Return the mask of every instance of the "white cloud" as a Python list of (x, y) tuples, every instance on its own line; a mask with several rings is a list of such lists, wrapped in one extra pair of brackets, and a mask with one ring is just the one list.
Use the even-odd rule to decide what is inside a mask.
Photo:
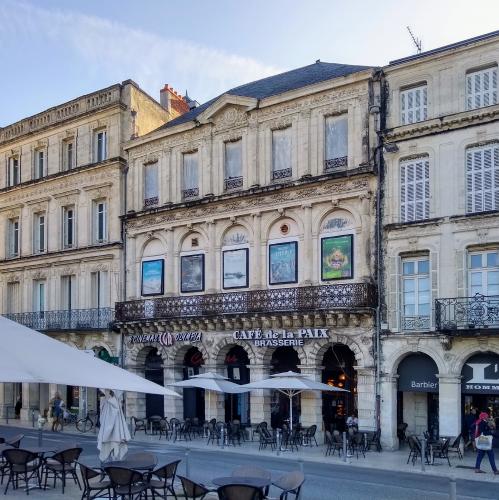
[(202, 102), (234, 86), (278, 73), (281, 69), (263, 64), (255, 59), (243, 57), (208, 47), (198, 45), (187, 40), (171, 39), (105, 19), (65, 10), (51, 10), (38, 7), (28, 3), (16, 3), (9, 1), (0, 4), (0, 44), (3, 37), (28, 37), (35, 43), (49, 42), (59, 44), (76, 55), (70, 64), (85, 64), (89, 73), (105, 75), (108, 82), (128, 78), (132, 78), (155, 98), (165, 82), (183, 93), (187, 88), (191, 96)]

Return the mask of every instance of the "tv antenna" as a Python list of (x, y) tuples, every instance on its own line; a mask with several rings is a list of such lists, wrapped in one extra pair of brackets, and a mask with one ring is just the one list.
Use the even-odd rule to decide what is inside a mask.
[(418, 55), (420, 52), (421, 54), (422, 48), (422, 41), (415, 36), (411, 30), (412, 29), (408, 26), (407, 25), (407, 29), (411, 37), (413, 42), (416, 47)]

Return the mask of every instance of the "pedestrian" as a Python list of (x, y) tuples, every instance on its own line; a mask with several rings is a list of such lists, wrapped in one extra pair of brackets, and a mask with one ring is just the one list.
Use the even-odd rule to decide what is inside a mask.
[(20, 415), (22, 406), (22, 397), (20, 396), (18, 396), (17, 401), (15, 405), (15, 417), (16, 419), (20, 419)]
[(52, 431), (55, 432), (60, 425), (62, 428), (62, 422), (64, 407), (64, 403), (60, 396), (59, 392), (56, 392), (54, 396), (50, 402), (51, 406), (51, 411), (53, 420), (52, 423)]
[(466, 412), (464, 420), (464, 435), (468, 438), (465, 444), (465, 448), (471, 446), (474, 450), (474, 441), (477, 419), (476, 413), (477, 413), (475, 408), (471, 408)]
[(494, 474), (499, 474), (499, 472), (496, 467), (494, 453), (492, 445), (492, 430), (488, 423), (489, 415), (485, 412), (481, 412), (476, 426), (475, 439), (475, 443), (478, 451), (475, 468), (475, 473), (482, 473), (486, 472), (480, 469), (480, 465), (485, 453), (487, 453), (490, 464)]

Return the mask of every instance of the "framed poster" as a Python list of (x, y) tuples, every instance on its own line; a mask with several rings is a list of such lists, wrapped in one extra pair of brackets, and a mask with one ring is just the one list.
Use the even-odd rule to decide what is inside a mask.
[(353, 278), (353, 234), (339, 236), (327, 237), (321, 239), (321, 279), (324, 281), (339, 279), (349, 279)]
[(291, 242), (272, 244), (269, 245), (269, 285), (296, 283), (298, 280), (298, 243), (295, 241)]
[(242, 249), (228, 250), (223, 251), (223, 288), (227, 289), (244, 288), (248, 287), (248, 271), (249, 267), (248, 262), (248, 251), (247, 247)]
[(144, 296), (159, 295), (164, 293), (164, 259), (158, 259), (156, 260), (142, 261), (142, 281), (141, 294)]
[(196, 255), (181, 256), (181, 292), (183, 293), (204, 291), (204, 254), (194, 254)]

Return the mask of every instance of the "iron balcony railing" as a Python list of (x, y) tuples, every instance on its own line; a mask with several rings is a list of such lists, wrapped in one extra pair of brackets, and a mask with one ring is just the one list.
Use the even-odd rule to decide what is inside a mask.
[(122, 322), (149, 319), (160, 319), (208, 316), (219, 316), (237, 314), (265, 314), (293, 312), (315, 312), (339, 309), (354, 310), (358, 308), (372, 307), (376, 304), (375, 286), (365, 283), (351, 283), (330, 285), (233, 292), (212, 294), (154, 298), (116, 303), (116, 321)]
[(6, 314), (4, 316), (9, 319), (36, 330), (41, 331), (76, 330), (93, 330), (108, 329), (111, 323), (114, 319), (114, 309), (110, 308), (95, 308), (91, 309), (56, 310), (37, 312), (30, 312)]
[(330, 159), (325, 160), (324, 165), (324, 172), (327, 173), (333, 172), (346, 168), (348, 165), (348, 158), (346, 155), (345, 157), (341, 157)]
[(499, 330), (499, 296), (486, 296), (478, 294), (472, 297), (462, 297), (435, 299), (435, 317), (437, 330), (442, 331), (472, 330), (477, 329), (495, 328)]
[(431, 325), (431, 320), (430, 316), (425, 316), (420, 315), (416, 316), (402, 316), (402, 330), (407, 331), (420, 331), (429, 330)]

